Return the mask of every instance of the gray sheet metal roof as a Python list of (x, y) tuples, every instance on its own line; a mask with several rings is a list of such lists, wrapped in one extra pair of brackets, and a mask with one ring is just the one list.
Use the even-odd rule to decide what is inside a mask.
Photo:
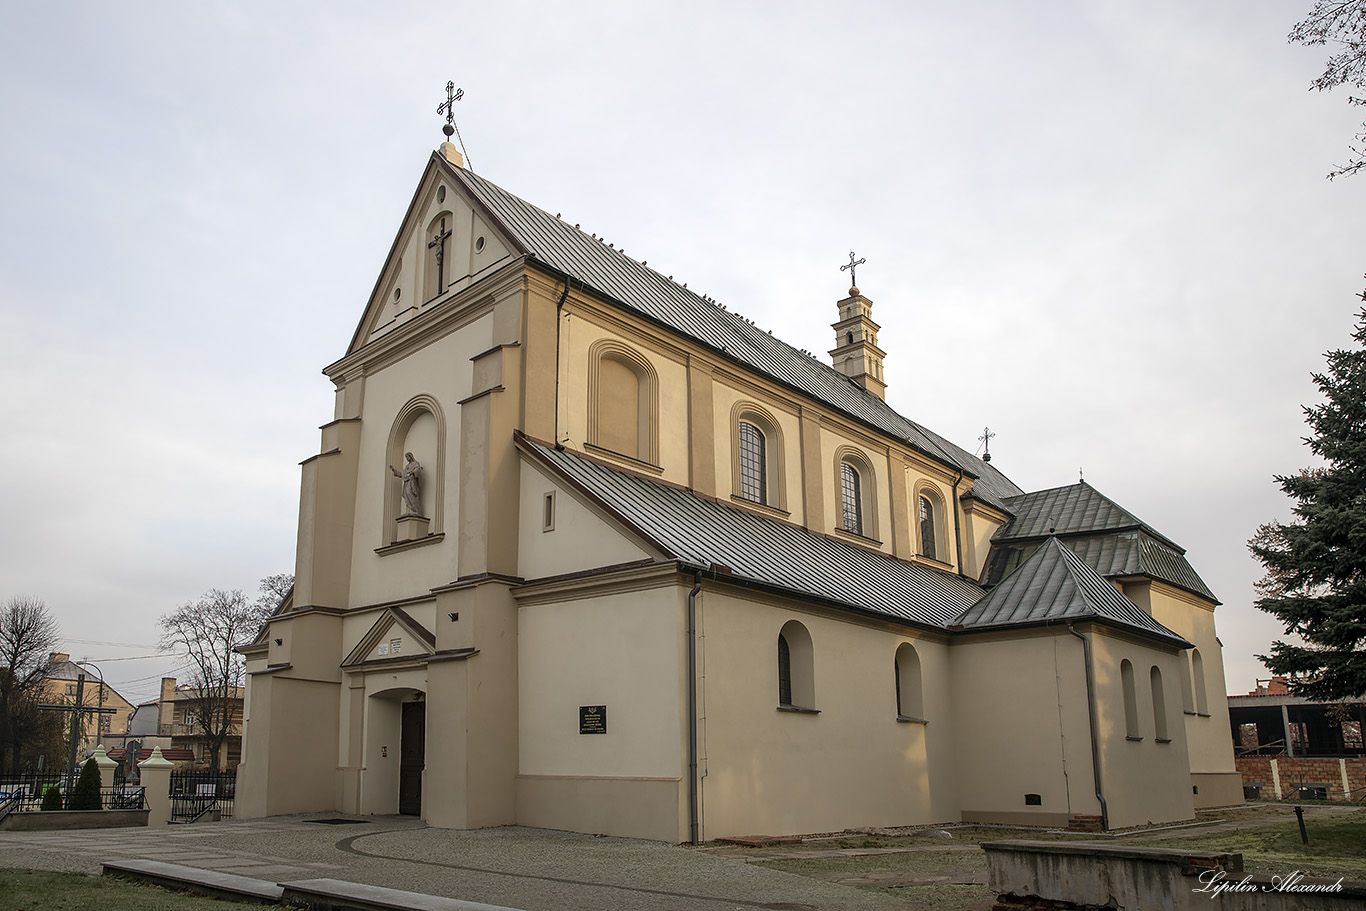
[(974, 488), (981, 499), (1009, 512), (1003, 501), (1023, 491), (993, 466), (904, 416), (833, 368), (773, 336), (737, 314), (711, 302), (581, 230), (523, 200), (468, 170), (455, 168), (438, 156), (434, 156), (501, 224), (516, 245), (542, 263), (589, 286), (621, 304), (890, 435), (907, 442), (909, 446), (976, 479)]
[(957, 575), (896, 558), (695, 494), (688, 490), (620, 471), (570, 450), (561, 450), (523, 438), (521, 448), (609, 509), (621, 521), (661, 547), (668, 557), (703, 568), (715, 563), (728, 568), (737, 580), (746, 580), (941, 630), (983, 595), (983, 588)]
[(1167, 582), (1217, 603), (1217, 598), (1181, 553), (1173, 550), (1143, 531), (1138, 531), (1098, 537), (1069, 539), (1066, 543), (1080, 558), (1104, 577), (1147, 576)]
[(1100, 619), (1156, 637), (1181, 648), (1190, 647), (1190, 643), (1158, 622), (1093, 570), (1057, 538), (1050, 538), (1028, 559), (977, 603), (962, 613), (957, 621), (964, 629), (981, 630), (1069, 620)]
[(1217, 603), (1217, 598), (1186, 559), (1184, 549), (1084, 481), (1071, 485), (1023, 494), (1006, 500), (1015, 516), (993, 536), (993, 553), (983, 580), (989, 585), (995, 584), (1048, 536), (1056, 535), (1102, 577), (1145, 576), (1164, 581)]
[(1017, 495), (1006, 501), (1015, 517), (996, 534), (995, 540), (1039, 537), (1142, 527), (1159, 537), (1163, 537), (1140, 519), (1083, 481), (1075, 484)]

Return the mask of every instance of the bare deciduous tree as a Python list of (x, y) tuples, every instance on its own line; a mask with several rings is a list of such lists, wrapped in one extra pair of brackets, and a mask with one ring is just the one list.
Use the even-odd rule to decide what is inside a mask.
[(187, 652), (190, 662), (188, 682), (194, 693), (194, 725), (204, 735), (211, 768), (217, 772), (223, 742), (238, 726), (237, 710), (241, 703), (241, 690), (244, 680), (244, 662), (232, 648), (251, 639), (275, 607), (264, 594), (253, 603), (241, 591), (212, 589), (197, 601), (186, 603), (160, 619), (163, 647)]
[[(1366, 93), (1366, 0), (1317, 0), (1307, 17), (1294, 25), (1289, 35), (1289, 41), (1310, 46), (1329, 46), (1334, 49), (1323, 73), (1310, 86), (1321, 91), (1343, 86)], [(1327, 176), (1331, 178), (1353, 174), (1366, 167), (1366, 123), (1349, 147), (1350, 157), (1346, 164), (1336, 166)], [(1366, 95), (1348, 94), (1348, 101), (1351, 105), (1366, 106)]]
[(25, 742), (43, 733), (50, 720), (39, 708), (51, 652), (57, 647), (59, 640), (57, 625), (41, 599), (22, 596), (9, 598), (0, 609), (0, 770), (18, 771)]

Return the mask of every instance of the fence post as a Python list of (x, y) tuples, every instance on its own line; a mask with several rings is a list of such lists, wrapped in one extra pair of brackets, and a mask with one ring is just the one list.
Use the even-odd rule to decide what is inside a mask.
[(108, 757), (104, 746), (101, 744), (96, 748), (92, 757), (95, 761), (100, 773), (102, 791), (106, 794), (111, 794), (115, 783), (115, 773), (118, 763)]
[(163, 757), (159, 747), (154, 747), (152, 754), (149, 758), (138, 763), (141, 783), (145, 790), (145, 797), (149, 811), (148, 826), (164, 825), (170, 822), (172, 814), (170, 794), (170, 781), (173, 764)]

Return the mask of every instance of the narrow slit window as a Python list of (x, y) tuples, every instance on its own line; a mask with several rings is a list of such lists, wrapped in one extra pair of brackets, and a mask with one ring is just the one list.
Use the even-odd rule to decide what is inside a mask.
[(543, 532), (548, 532), (554, 530), (555, 524), (555, 492), (551, 491), (544, 494), (543, 505)]

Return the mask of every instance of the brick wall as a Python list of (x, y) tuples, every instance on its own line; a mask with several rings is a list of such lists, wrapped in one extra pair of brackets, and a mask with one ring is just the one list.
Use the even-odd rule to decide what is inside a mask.
[[(1295, 788), (1302, 785), (1328, 787), (1327, 797), (1331, 800), (1360, 799), (1366, 798), (1366, 758), (1356, 757), (1342, 759), (1323, 757), (1277, 757), (1248, 756), (1236, 758), (1236, 765), (1245, 785), (1257, 785), (1261, 787), (1260, 796), (1264, 799), (1275, 799), (1273, 764), (1278, 775), (1282, 798), (1292, 798)], [(1344, 769), (1346, 774), (1349, 795), (1344, 793), (1343, 784)]]

